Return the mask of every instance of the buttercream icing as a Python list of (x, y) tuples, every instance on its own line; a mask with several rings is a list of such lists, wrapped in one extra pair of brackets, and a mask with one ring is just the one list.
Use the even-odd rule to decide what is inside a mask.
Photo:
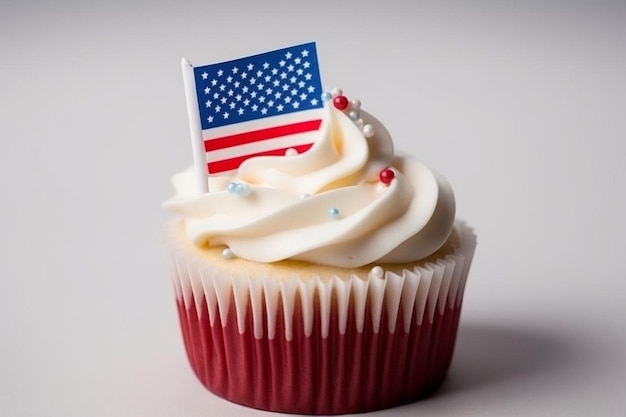
[(172, 180), (177, 195), (163, 204), (165, 208), (182, 215), (187, 238), (200, 247), (226, 247), (225, 254), (259, 262), (269, 263), (289, 259), (347, 268), (382, 263), (405, 263), (419, 260), (433, 253), (445, 243), (452, 229), (455, 215), (455, 201), (451, 187), (442, 176), (419, 161), (402, 153), (395, 153), (390, 134), (380, 121), (360, 108), (359, 101), (347, 102), (342, 94), (326, 97), (323, 119), (310, 150), (300, 154), (289, 152), (284, 156), (261, 156), (248, 159), (235, 170), (209, 177), (209, 192), (198, 194), (195, 176), (191, 168), (175, 175)]

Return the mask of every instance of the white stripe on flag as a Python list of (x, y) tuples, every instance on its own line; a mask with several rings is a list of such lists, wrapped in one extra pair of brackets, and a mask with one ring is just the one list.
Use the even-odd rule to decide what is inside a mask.
[(294, 147), (298, 145), (313, 143), (317, 137), (317, 131), (313, 132), (307, 132), (269, 140), (249, 143), (244, 145), (236, 146), (213, 151), (207, 152), (207, 162), (211, 162), (238, 157), (239, 156), (260, 153), (272, 149), (278, 149)]

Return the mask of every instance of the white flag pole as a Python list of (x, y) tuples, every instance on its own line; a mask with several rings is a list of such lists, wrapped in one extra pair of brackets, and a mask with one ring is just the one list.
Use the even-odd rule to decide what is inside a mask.
[(199, 193), (205, 193), (209, 191), (208, 180), (207, 164), (198, 103), (194, 73), (192, 64), (184, 57), (181, 62), (187, 109), (193, 155), (197, 178), (198, 188)]

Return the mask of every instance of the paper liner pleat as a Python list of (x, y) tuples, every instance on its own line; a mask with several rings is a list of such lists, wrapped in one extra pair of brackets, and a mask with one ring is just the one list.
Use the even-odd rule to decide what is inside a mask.
[(229, 400), (256, 408), (282, 412), (309, 414), (333, 414), (361, 412), (384, 408), (414, 400), (430, 393), (442, 382), (451, 361), (461, 308), (464, 287), (475, 247), (475, 237), (467, 225), (457, 224), (462, 244), (454, 251), (438, 260), (398, 274), (387, 272), (381, 277), (372, 273), (366, 281), (358, 277), (322, 279), (318, 277), (282, 279), (259, 275), (234, 274), (204, 263), (187, 254), (172, 232), (164, 240), (174, 284), (183, 338), (190, 363), (199, 380), (211, 391)]

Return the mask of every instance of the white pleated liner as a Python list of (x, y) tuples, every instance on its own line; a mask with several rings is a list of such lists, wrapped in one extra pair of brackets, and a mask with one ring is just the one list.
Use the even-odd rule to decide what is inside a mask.
[[(167, 225), (164, 235), (164, 246), (172, 274), (177, 298), (188, 310), (193, 305), (198, 315), (202, 313), (204, 300), (206, 300), (210, 324), (214, 327), (218, 310), (222, 328), (226, 327), (232, 300), (236, 309), (237, 325), (240, 333), (244, 332), (247, 311), (251, 311), (255, 339), (262, 339), (267, 332), (268, 339), (275, 339), (279, 304), (282, 305), (286, 340), (293, 339), (293, 322), (296, 306), (300, 307), (306, 337), (312, 334), (316, 306), (320, 310), (322, 338), (329, 335), (333, 295), (335, 297), (340, 334), (345, 334), (348, 325), (349, 309), (353, 310), (354, 325), (360, 333), (364, 330), (366, 314), (370, 314), (374, 332), (378, 333), (382, 324), (383, 307), (386, 311), (388, 332), (395, 333), (399, 310), (403, 311), (404, 331), (409, 333), (413, 319), (420, 325), (425, 318), (432, 324), (437, 307), (442, 315), (447, 305), (450, 309), (460, 305), (466, 281), (476, 244), (476, 238), (471, 229), (459, 221), (455, 225), (460, 234), (461, 244), (454, 252), (435, 262), (416, 267), (412, 270), (404, 269), (401, 276), (387, 270), (381, 277), (371, 272), (368, 281), (353, 275), (350, 279), (345, 280), (335, 276), (325, 281), (317, 277), (305, 280), (300, 278), (282, 279), (261, 275), (233, 274), (217, 268), (189, 253), (179, 239), (176, 232), (176, 225)], [(265, 330), (263, 320), (265, 310), (267, 321)], [(299, 294), (300, 304), (295, 302)]]

